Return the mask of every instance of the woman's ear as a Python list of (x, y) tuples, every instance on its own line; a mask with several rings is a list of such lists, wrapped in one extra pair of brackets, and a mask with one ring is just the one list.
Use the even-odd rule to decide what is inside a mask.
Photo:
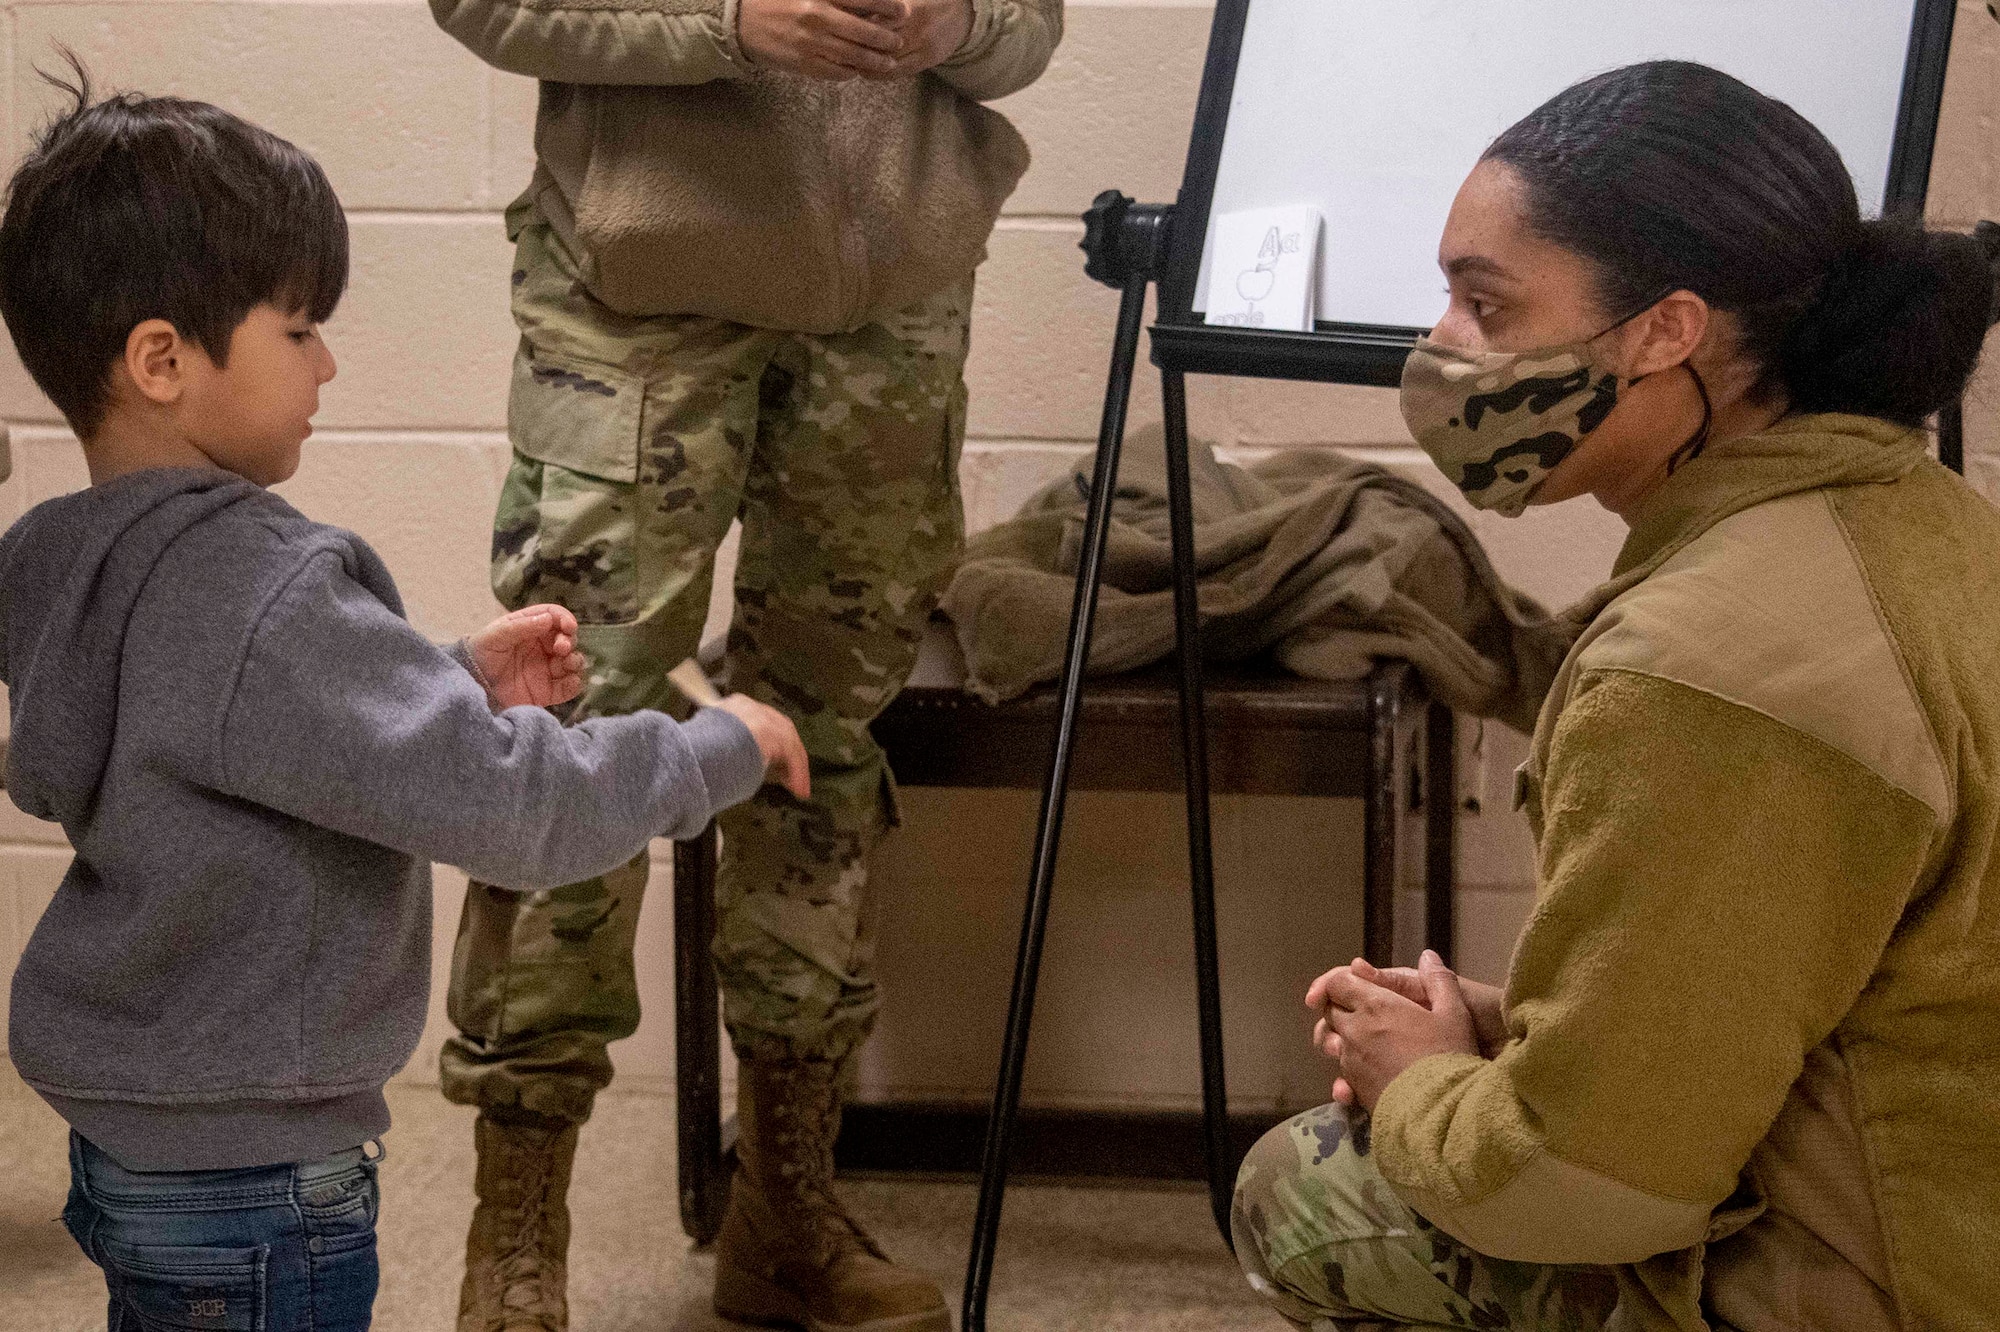
[(1669, 294), (1631, 322), (1627, 350), (1631, 360), (1629, 374), (1634, 379), (1668, 369), (1689, 360), (1708, 336), (1711, 320), (1711, 310), (1702, 298), (1687, 290), (1678, 290)]
[(190, 346), (168, 320), (153, 318), (137, 324), (128, 335), (122, 365), (137, 392), (147, 400), (160, 405), (170, 405), (179, 401), (186, 387)]

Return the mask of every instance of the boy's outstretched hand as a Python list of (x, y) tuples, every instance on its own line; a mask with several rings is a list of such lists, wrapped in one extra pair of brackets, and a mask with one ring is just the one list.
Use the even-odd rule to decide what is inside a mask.
[(745, 695), (731, 693), (713, 705), (734, 715), (748, 727), (766, 759), (767, 780), (776, 781), (801, 801), (810, 798), (810, 775), (808, 754), (792, 720), (781, 712)]
[(586, 661), (576, 647), (577, 623), (573, 614), (561, 606), (542, 604), (524, 608), (499, 618), (464, 641), (494, 708), (528, 705), (546, 707), (568, 702), (581, 692)]

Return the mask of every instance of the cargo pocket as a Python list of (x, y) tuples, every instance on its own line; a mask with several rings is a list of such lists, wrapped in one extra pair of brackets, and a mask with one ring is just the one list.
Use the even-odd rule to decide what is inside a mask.
[(100, 1239), (98, 1247), (112, 1301), (132, 1317), (145, 1332), (264, 1332), (267, 1326), (265, 1305), (267, 1248), (216, 1248), (128, 1244)]
[(636, 561), (637, 482), (644, 380), (611, 367), (530, 349), (524, 341), (515, 358), (509, 402), (509, 434), (516, 456), (494, 524), (493, 588), (502, 603), (514, 607), (548, 600), (565, 606), (584, 624), (623, 624), (637, 618), (641, 601)]

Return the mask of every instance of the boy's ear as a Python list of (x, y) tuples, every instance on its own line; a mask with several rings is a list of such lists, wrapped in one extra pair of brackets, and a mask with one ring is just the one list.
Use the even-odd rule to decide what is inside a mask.
[(194, 350), (168, 320), (153, 318), (137, 324), (128, 335), (122, 365), (139, 394), (157, 405), (170, 405), (178, 401), (185, 390), (190, 352)]

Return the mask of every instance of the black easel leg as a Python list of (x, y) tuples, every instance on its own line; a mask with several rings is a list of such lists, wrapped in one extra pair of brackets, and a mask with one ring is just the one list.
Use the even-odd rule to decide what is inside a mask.
[(1179, 673), (1180, 729), (1187, 816), (1206, 1156), (1212, 1213), (1225, 1243), (1233, 1246), (1230, 1217), (1236, 1166), (1229, 1140), (1213, 874), (1202, 655), (1194, 542), (1184, 374), (1170, 370), (1162, 372), (1166, 459)]
[(1124, 282), (1076, 581), (1061, 687), (1058, 728), (1041, 804), (1033, 862), (996, 1089), (982, 1156), (981, 1183), (966, 1277), (961, 1332), (982, 1332), (1004, 1193), (1010, 1139), (1017, 1111), (1064, 810), (1081, 694), (1085, 678), (1101, 568), (1148, 285), (1143, 271)]
[(713, 822), (695, 839), (674, 844), (674, 871), (677, 1170), (681, 1220), (684, 1231), (698, 1245), (707, 1245), (718, 1233), (729, 1190), (731, 1164), (726, 1154), (720, 1110), (720, 1054), (717, 980), (711, 948), (716, 926), (716, 830)]

